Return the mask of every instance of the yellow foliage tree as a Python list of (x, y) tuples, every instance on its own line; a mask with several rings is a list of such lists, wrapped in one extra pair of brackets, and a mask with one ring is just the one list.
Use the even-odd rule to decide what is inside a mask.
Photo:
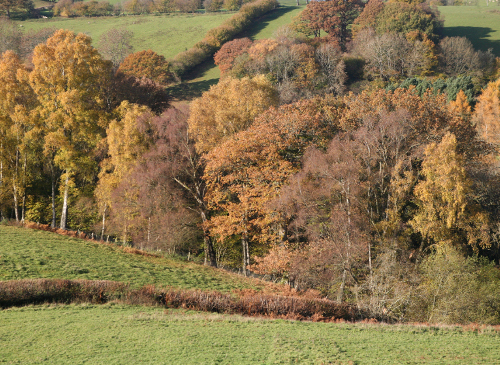
[(109, 116), (107, 100), (105, 92), (111, 74), (112, 66), (111, 62), (105, 61), (91, 45), (91, 38), (83, 34), (78, 34), (65, 30), (59, 30), (43, 44), (39, 45), (35, 48), (32, 61), (34, 68), (30, 75), (29, 80), (40, 104), (38, 111), (44, 123), (44, 154), (58, 168), (63, 171), (61, 188), (63, 196), (63, 204), (60, 227), (66, 229), (69, 187), (75, 174), (79, 173), (83, 179), (91, 179), (96, 168), (93, 151), (103, 137)]
[(457, 152), (457, 140), (453, 134), (447, 133), (439, 144), (433, 143), (426, 148), (421, 173), (425, 179), (416, 185), (414, 192), (419, 209), (409, 224), (426, 239), (438, 244), (456, 244), (465, 243), (470, 245), (475, 249), (489, 246), (488, 229), (488, 216), (473, 203), (472, 196), (471, 182), (465, 171), (463, 158)]
[[(108, 157), (102, 161), (98, 185), (95, 193), (102, 211), (102, 228), (101, 237), (104, 233), (106, 216), (109, 209), (112, 208), (112, 196), (113, 192), (118, 186), (124, 177), (136, 164), (139, 158), (148, 148), (149, 144), (146, 134), (139, 131), (137, 120), (140, 118), (146, 124), (154, 117), (153, 113), (146, 107), (128, 103), (124, 101), (117, 110), (118, 118), (111, 121), (106, 131), (106, 141), (108, 148)], [(134, 214), (133, 209), (133, 204), (121, 204), (130, 208), (125, 211), (115, 212), (122, 224), (123, 236), (125, 242), (127, 239), (127, 233), (131, 218)], [(135, 195), (131, 193), (132, 187), (128, 191), (124, 191), (120, 198), (126, 199)]]
[(190, 134), (195, 138), (197, 150), (202, 153), (208, 152), (218, 144), (232, 135), (249, 127), (256, 117), (271, 106), (277, 105), (278, 100), (276, 91), (268, 80), (261, 75), (254, 78), (244, 78), (240, 80), (228, 77), (220, 80), (218, 84), (213, 86), (191, 105), (191, 113), (188, 121)]

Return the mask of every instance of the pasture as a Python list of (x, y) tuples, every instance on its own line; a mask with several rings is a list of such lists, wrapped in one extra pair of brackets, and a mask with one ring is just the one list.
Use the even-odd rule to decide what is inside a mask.
[(101, 34), (113, 28), (123, 28), (133, 32), (132, 44), (134, 51), (138, 51), (151, 49), (164, 56), (168, 59), (189, 48), (201, 40), (207, 31), (221, 24), (234, 13), (209, 13), (207, 14), (136, 15), (113, 17), (95, 17), (63, 18), (57, 17), (50, 19), (35, 19), (18, 22), (24, 29), (31, 30), (46, 28), (67, 29), (79, 33), (85, 33), (92, 37), (94, 46), (98, 44)]
[(125, 252), (112, 244), (106, 245), (95, 242), (68, 237), (49, 232), (0, 225), (0, 280), (12, 280), (41, 278), (52, 279), (77, 279), (118, 281), (128, 283), (135, 288), (150, 284), (161, 286), (170, 286), (188, 289), (192, 288), (223, 291), (230, 291), (234, 289), (257, 288), (265, 285), (238, 275), (189, 262), (162, 257), (144, 256)]
[(438, 8), (444, 20), (444, 26), (443, 35), (450, 37), (456, 36), (467, 37), (474, 45), (476, 49), (486, 51), (491, 48), (494, 54), (500, 58), (500, 7), (498, 2), (491, 2), (489, 6), (485, 6), (485, 0), (482, 0), (481, 6), (443, 6)]
[(0, 362), (6, 364), (33, 364), (37, 363), (56, 364), (139, 364), (315, 364), (496, 364), (500, 357), (499, 332), (491, 328), (477, 329), (473, 328), (418, 326), (299, 322), (214, 314), (154, 307), (126, 306), (110, 303), (105, 305), (51, 305), (11, 308), (0, 312)]

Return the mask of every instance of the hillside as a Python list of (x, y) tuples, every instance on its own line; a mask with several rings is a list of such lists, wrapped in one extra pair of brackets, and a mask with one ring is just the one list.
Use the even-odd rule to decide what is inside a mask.
[(468, 327), (400, 326), (336, 323), (319, 323), (247, 318), (235, 316), (201, 313), (189, 311), (108, 304), (101, 306), (86, 305), (70, 306), (38, 306), (8, 309), (1, 312), (0, 336), (2, 343), (0, 350), (1, 362), (11, 364), (32, 364), (42, 362), (48, 364), (139, 364), (372, 364), (494, 364), (500, 358), (499, 333), (491, 328)]
[(112, 245), (105, 245), (90, 241), (62, 236), (54, 233), (0, 225), (0, 280), (10, 280), (42, 278), (107, 280), (130, 283), (132, 287), (139, 287), (148, 284), (186, 288), (225, 291), (236, 289), (263, 287), (265, 284), (220, 270), (188, 262), (160, 257), (150, 257), (127, 253)]

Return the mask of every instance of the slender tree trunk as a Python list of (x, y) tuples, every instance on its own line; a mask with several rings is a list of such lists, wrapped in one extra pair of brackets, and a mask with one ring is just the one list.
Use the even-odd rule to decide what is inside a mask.
[(69, 173), (70, 172), (66, 171), (65, 185), (64, 189), (63, 200), (63, 204), (61, 216), (60, 227), (62, 229), (66, 229), (67, 223), (68, 204), (69, 186)]
[(51, 195), (52, 201), (51, 203), (52, 207), (52, 218), (51, 227), (54, 228), (56, 227), (56, 206), (55, 202), (56, 198), (56, 188), (55, 173), (53, 167), (51, 169), (51, 185), (52, 191)]
[(17, 186), (15, 182), (13, 184), (13, 190), (14, 208), (16, 222), (19, 222), (19, 218), (18, 203), (18, 199), (17, 194), (18, 196)]
[(106, 213), (107, 211), (107, 205), (105, 202), (105, 204), (102, 217), (102, 223), (101, 236), (101, 240), (102, 242), (103, 238), (105, 230)]
[(248, 275), (247, 267), (249, 264), (249, 251), (248, 236), (246, 232), (242, 235), (241, 243), (242, 242), (243, 263), (242, 270), (243, 268), (243, 275), (246, 276)]
[[(208, 231), (204, 228), (203, 227), (204, 240), (205, 262), (205, 264), (208, 264), (213, 267), (217, 267), (217, 263), (216, 256), (212, 241)], [(207, 221), (206, 215), (204, 211), (200, 211), (201, 217), (204, 225)]]

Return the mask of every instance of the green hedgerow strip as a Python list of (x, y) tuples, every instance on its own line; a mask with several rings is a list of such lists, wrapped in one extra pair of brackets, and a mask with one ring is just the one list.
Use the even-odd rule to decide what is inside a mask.
[(221, 48), (223, 44), (233, 39), (233, 37), (247, 28), (252, 22), (255, 19), (262, 16), (268, 12), (277, 8), (279, 4), (277, 0), (258, 0), (253, 2), (243, 5), (239, 11), (229, 19), (219, 26), (208, 31), (204, 38), (190, 49), (183, 52), (175, 56), (172, 62), (174, 72), (180, 77), (212, 56), (217, 51)]

